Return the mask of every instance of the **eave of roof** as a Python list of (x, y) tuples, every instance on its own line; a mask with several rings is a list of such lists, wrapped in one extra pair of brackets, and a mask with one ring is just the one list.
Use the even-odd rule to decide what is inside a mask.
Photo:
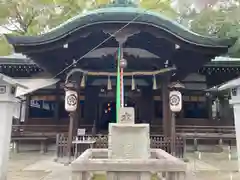
[(89, 13), (79, 15), (69, 20), (64, 23), (53, 29), (49, 32), (45, 34), (37, 36), (16, 36), (8, 34), (5, 35), (9, 43), (15, 46), (31, 46), (45, 44), (53, 42), (58, 40), (74, 32), (87, 27), (93, 25), (104, 23), (127, 23), (131, 21), (135, 18), (134, 24), (141, 24), (150, 25), (165, 31), (172, 34), (183, 41), (200, 46), (209, 47), (223, 48), (227, 48), (231, 46), (236, 42), (236, 38), (226, 39), (220, 39), (209, 37), (202, 36), (195, 33), (167, 18), (162, 16), (158, 13), (153, 12), (138, 8), (130, 7), (109, 7), (87, 12)]
[[(235, 58), (225, 57), (219, 56), (221, 57), (217, 57), (210, 62), (204, 65), (206, 67), (226, 67), (240, 67), (240, 58)], [(36, 64), (36, 63), (27, 57), (19, 53), (15, 53), (8, 56), (0, 56), (0, 64), (22, 64), (31, 65)]]
[(222, 91), (227, 91), (229, 90), (240, 86), (240, 77), (238, 77), (236, 78), (231, 80), (212, 87), (205, 90), (207, 92), (214, 92), (216, 93)]
[(17, 64), (32, 65), (37, 64), (30, 59), (23, 55), (19, 53), (14, 53), (8, 56), (0, 56), (0, 64)]

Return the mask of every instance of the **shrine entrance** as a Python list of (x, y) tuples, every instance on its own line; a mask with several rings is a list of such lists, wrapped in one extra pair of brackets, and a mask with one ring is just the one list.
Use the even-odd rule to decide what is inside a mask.
[[(97, 128), (99, 131), (103, 131), (103, 132), (108, 130), (108, 124), (111, 123), (115, 123), (116, 121), (116, 101), (114, 100), (102, 103), (100, 107), (98, 123)], [(133, 101), (129, 100), (127, 101), (126, 101), (124, 106), (127, 107), (134, 107), (135, 109), (135, 103)]]

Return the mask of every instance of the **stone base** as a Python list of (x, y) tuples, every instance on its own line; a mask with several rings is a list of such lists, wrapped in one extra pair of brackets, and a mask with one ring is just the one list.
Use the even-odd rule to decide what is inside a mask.
[[(108, 149), (87, 149), (82, 155), (72, 162), (71, 166), (73, 177), (77, 180), (77, 178), (86, 176), (86, 174), (90, 172), (93, 173), (101, 171), (102, 172), (106, 172), (107, 177), (111, 180), (124, 180), (128, 179), (135, 180), (135, 179), (142, 180), (150, 180), (152, 175), (159, 174), (163, 173), (169, 176), (178, 176), (184, 179), (187, 169), (187, 164), (180, 160), (172, 156), (166, 152), (160, 149), (154, 149), (150, 150), (152, 156), (148, 160), (142, 159), (108, 159)], [(83, 178), (81, 180), (89, 180)]]
[(151, 176), (152, 176), (150, 172), (141, 172), (143, 173), (135, 172), (107, 172), (107, 180), (151, 180)]

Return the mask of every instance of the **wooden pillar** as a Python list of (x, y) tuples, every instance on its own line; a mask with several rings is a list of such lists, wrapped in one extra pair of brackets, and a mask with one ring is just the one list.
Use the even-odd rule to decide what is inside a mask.
[(73, 133), (74, 126), (74, 122), (75, 112), (71, 112), (70, 115), (69, 127), (68, 134), (67, 150), (68, 156), (68, 164), (72, 163), (71, 162), (72, 150), (71, 152), (72, 147)]
[(81, 90), (80, 85), (79, 83), (79, 87), (77, 91), (78, 93), (78, 105), (77, 109), (75, 113), (74, 128), (75, 133), (73, 134), (76, 135), (77, 131), (78, 128), (81, 122), (81, 108), (80, 101), (81, 97), (80, 99), (81, 94)]
[(162, 79), (162, 89), (161, 87), (162, 92), (162, 96), (163, 110), (163, 131), (164, 135), (170, 137), (171, 135), (171, 116), (169, 104), (169, 91), (168, 87), (169, 83), (169, 76), (167, 76)]
[[(70, 112), (69, 115), (70, 117), (69, 122), (68, 137), (67, 144), (67, 148), (68, 164), (72, 163), (71, 162), (72, 151), (72, 141), (74, 136), (76, 135), (77, 131), (77, 126), (76, 124), (78, 120), (78, 108), (77, 106), (77, 110), (73, 112)], [(74, 89), (77, 90), (78, 94), (78, 107), (79, 105), (79, 100), (80, 84), (80, 78), (78, 74), (78, 76), (74, 75), (76, 76), (73, 76), (75, 82), (73, 82), (73, 84), (76, 83), (74, 86)]]
[(74, 120), (73, 125), (74, 123), (73, 128), (73, 135), (76, 136), (77, 134), (77, 130), (79, 126), (81, 117), (81, 113), (80, 110), (81, 112), (80, 103), (81, 87), (81, 81), (82, 75), (76, 74), (76, 76), (74, 76), (75, 80), (77, 84), (78, 101), (77, 110), (75, 111), (73, 116)]
[[(60, 83), (57, 83), (56, 86), (55, 102), (54, 117), (54, 121), (56, 125), (60, 125), (60, 124), (59, 109), (61, 96), (60, 93)], [(58, 131), (59, 130), (57, 126), (56, 127), (57, 133)]]

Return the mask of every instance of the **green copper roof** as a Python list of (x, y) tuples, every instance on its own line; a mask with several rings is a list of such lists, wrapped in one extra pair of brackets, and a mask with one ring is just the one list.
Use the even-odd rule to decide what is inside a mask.
[(187, 43), (198, 45), (198, 46), (227, 48), (231, 46), (235, 43), (236, 39), (235, 38), (222, 40), (214, 38), (202, 36), (197, 34), (193, 32), (173, 21), (157, 13), (134, 7), (109, 7), (100, 9), (81, 14), (72, 18), (45, 34), (40, 36), (23, 36), (5, 35), (9, 43), (18, 46), (24, 46), (44, 44), (55, 41), (83, 28), (87, 28), (89, 26), (98, 24), (115, 23), (122, 23), (126, 24), (136, 18), (132, 24), (136, 24), (149, 25), (164, 31), (172, 35), (179, 40), (183, 41)]

